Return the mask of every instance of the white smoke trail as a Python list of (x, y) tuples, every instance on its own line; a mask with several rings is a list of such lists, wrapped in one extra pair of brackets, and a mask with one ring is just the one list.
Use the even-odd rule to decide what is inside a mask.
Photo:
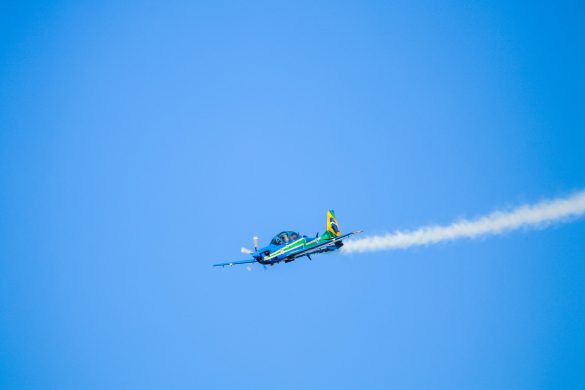
[(569, 197), (530, 205), (524, 205), (508, 212), (498, 211), (475, 220), (461, 220), (446, 226), (429, 226), (406, 232), (398, 231), (379, 236), (374, 236), (347, 241), (341, 250), (345, 253), (366, 252), (409, 248), (413, 246), (429, 245), (462, 238), (472, 238), (489, 235), (496, 235), (524, 227), (540, 227), (547, 224), (564, 221), (572, 217), (578, 217), (585, 214), (585, 190)]

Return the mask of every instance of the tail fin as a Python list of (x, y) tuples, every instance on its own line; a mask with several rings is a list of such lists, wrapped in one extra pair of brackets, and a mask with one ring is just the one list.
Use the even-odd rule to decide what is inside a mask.
[(329, 210), (327, 213), (327, 229), (323, 236), (328, 236), (325, 238), (332, 238), (337, 237), (341, 235), (341, 233), (335, 214), (333, 210)]

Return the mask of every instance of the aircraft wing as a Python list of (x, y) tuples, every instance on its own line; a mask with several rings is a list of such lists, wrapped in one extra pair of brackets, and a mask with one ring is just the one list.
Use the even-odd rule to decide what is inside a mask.
[(224, 263), (213, 264), (214, 267), (222, 266), (222, 267), (226, 266), (230, 266), (244, 264), (252, 263), (256, 263), (256, 261), (255, 259), (251, 259), (249, 260), (245, 260), (228, 262)]
[(287, 258), (291, 259), (295, 259), (299, 257), (312, 254), (319, 251), (322, 247), (330, 245), (336, 242), (340, 241), (353, 235), (361, 233), (363, 231), (356, 231), (337, 237), (330, 240), (310, 248), (292, 254)]

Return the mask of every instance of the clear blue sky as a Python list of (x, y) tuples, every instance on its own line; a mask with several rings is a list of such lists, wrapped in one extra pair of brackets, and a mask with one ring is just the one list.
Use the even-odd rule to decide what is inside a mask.
[(244, 258), (238, 251), (257, 233), (264, 244), (279, 230), (324, 231), (326, 209), (335, 208), (342, 230), (364, 229), (371, 234), (476, 216), (498, 209), (568, 194), (585, 187), (585, 10), (582, 2), (381, 2), (370, 1), (222, 2), (151, 2), (19, 1), (0, 4), (0, 387), (4, 389), (121, 389), (138, 388), (261, 389), (466, 389), (585, 389), (585, 225), (583, 221), (550, 229), (385, 253), (322, 256), (268, 269), (212, 269), (211, 263)]

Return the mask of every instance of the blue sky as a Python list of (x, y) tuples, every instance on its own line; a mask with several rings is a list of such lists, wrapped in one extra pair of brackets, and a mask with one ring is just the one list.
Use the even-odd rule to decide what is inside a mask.
[(19, 1), (0, 7), (0, 387), (21, 389), (188, 388), (230, 389), (367, 388), (581, 388), (585, 386), (585, 225), (582, 221), (549, 229), (392, 252), (322, 256), (268, 269), (212, 269), (210, 263), (243, 258), (239, 251), (256, 233), (264, 244), (277, 232), (290, 229), (310, 234), (324, 230), (326, 209), (335, 208), (342, 229), (374, 234), (480, 216), (490, 211), (569, 194), (584, 188), (585, 10), (580, 2), (374, 2), (370, 1), (226, 2), (36, 2)]

